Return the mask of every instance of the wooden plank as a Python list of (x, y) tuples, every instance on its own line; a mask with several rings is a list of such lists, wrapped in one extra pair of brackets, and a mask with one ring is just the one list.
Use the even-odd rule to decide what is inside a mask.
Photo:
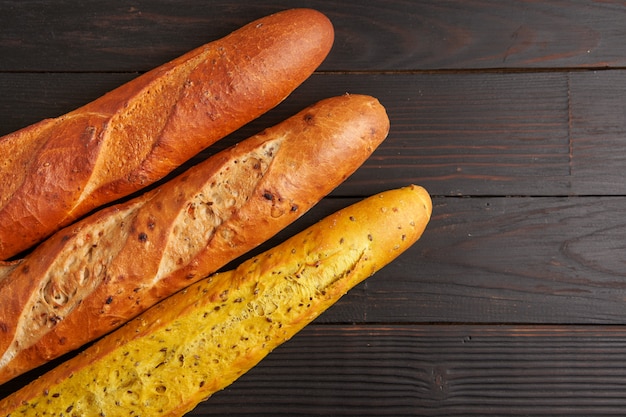
[[(374, 95), (387, 107), (391, 123), (391, 130), (388, 138), (356, 175), (338, 189), (335, 195), (364, 196), (391, 187), (401, 186), (414, 182), (427, 186), (431, 193), (438, 195), (548, 195), (570, 193), (568, 81), (567, 74), (554, 73), (524, 74), (468, 74), (315, 74), (278, 107), (196, 158), (196, 162), (219, 150), (280, 121), (318, 100), (347, 92)], [(127, 75), (111, 74), (0, 74), (0, 111), (7, 117), (2, 122), (2, 133), (7, 133), (45, 117), (60, 115), (103, 94), (126, 80)]]
[[(625, 319), (624, 243), (626, 199), (622, 197), (572, 197), (554, 198), (435, 198), (432, 219), (420, 241), (384, 269), (351, 291), (319, 320), (324, 323), (428, 323), (433, 322), (586, 324), (601, 323), (622, 324)], [(322, 202), (318, 207), (285, 232), (285, 236), (349, 202), (335, 199)]]
[(621, 415), (626, 405), (626, 366), (626, 333), (623, 327), (515, 326), (310, 326), (275, 351), (256, 367), (225, 390), (216, 394), (190, 414), (194, 416), (312, 416), (465, 416), (469, 415), (528, 416), (598, 416)]
[[(356, 174), (336, 191), (335, 195), (364, 196), (391, 187), (402, 186), (412, 182), (424, 185), (435, 195), (466, 196), (528, 195), (539, 196), (564, 195), (626, 195), (626, 183), (623, 179), (626, 163), (622, 150), (626, 140), (626, 105), (620, 94), (626, 86), (626, 76), (620, 71), (552, 73), (379, 74), (315, 74), (278, 107), (195, 158), (194, 163), (267, 127), (277, 123), (315, 101), (345, 92), (368, 94), (378, 97), (387, 108), (392, 125), (389, 137)], [(92, 100), (137, 75), (135, 74), (38, 74), (0, 74), (0, 134), (6, 134), (46, 117), (58, 116)]]
[(374, 95), (386, 106), (391, 122), (390, 136), (363, 166), (335, 195), (355, 196), (368, 195), (388, 187), (402, 186), (412, 182), (424, 185), (435, 195), (460, 196), (520, 196), (626, 195), (626, 182), (623, 174), (626, 170), (626, 159), (623, 150), (626, 145), (626, 103), (620, 93), (626, 89), (626, 73), (616, 71), (490, 73), (370, 74), (316, 74), (298, 89), (283, 105), (231, 137), (223, 144), (230, 144), (269, 125), (277, 123), (297, 110), (317, 100), (347, 92)]
[(596, 195), (605, 194), (626, 194), (626, 183), (624, 173), (626, 173), (626, 155), (624, 151), (626, 144), (626, 101), (623, 93), (626, 89), (626, 73), (622, 71), (602, 71), (571, 74), (571, 87), (570, 91), (572, 115), (571, 133), (572, 139), (572, 170), (574, 189), (577, 194), (591, 194)]
[[(435, 70), (441, 69), (622, 67), (626, 64), (626, 58), (621, 52), (623, 45), (622, 23), (626, 17), (626, 5), (619, 1), (585, 2), (555, 1), (551, 2), (519, 1), (465, 1), (461, 0), (364, 2), (355, 0), (336, 2), (306, 0), (298, 3), (297, 7), (312, 7), (326, 13), (335, 24), (337, 35), (336, 47), (321, 68), (326, 71)], [(4, 0), (0, 2), (0, 71), (144, 71), (202, 44), (223, 36), (249, 21), (295, 5), (287, 0), (269, 2), (211, 2), (158, 0), (147, 2), (121, 1), (114, 4), (95, 0), (46, 2), (41, 0), (12, 1)]]
[[(353, 289), (319, 319), (318, 323), (330, 324), (345, 323), (481, 323), (622, 324), (625, 320), (626, 281), (623, 265), (626, 201), (623, 197), (456, 198), (434, 197), (433, 217), (420, 240), (392, 263)], [(272, 239), (224, 268), (229, 270), (245, 258), (274, 246), (329, 214), (356, 201), (356, 199), (328, 198)]]
[[(626, 405), (626, 366), (626, 330), (620, 326), (436, 325), (310, 325), (273, 352), (259, 364), (228, 387), (199, 405), (189, 416), (312, 416), (452, 416), (456, 415), (595, 416), (621, 415)], [(17, 384), (0, 385), (0, 397), (6, 396)]]

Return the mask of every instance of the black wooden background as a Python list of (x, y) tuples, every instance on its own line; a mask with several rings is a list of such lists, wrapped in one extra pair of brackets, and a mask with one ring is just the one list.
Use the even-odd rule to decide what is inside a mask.
[[(433, 218), (420, 242), (395, 262), (348, 294), (344, 299), (238, 381), (199, 406), (191, 415), (249, 416), (580, 415), (626, 415), (626, 180), (626, 3), (617, 1), (312, 1), (90, 0), (72, 1), (0, 0), (0, 135), (43, 119), (68, 112), (146, 71), (197, 46), (220, 37), (258, 17), (291, 7), (311, 7), (326, 13), (336, 26), (335, 48), (317, 72), (283, 104), (195, 158), (191, 164), (290, 115), (320, 99), (349, 92), (375, 95), (386, 106), (392, 123), (390, 136), (365, 165), (312, 211), (267, 245), (275, 243), (340, 207), (382, 190), (415, 183), (425, 186), (434, 198)], [(3, 396), (18, 382), (0, 387)]]

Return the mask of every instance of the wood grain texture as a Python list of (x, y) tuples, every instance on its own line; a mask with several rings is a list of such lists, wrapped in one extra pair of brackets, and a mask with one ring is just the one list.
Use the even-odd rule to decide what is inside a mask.
[[(434, 199), (432, 218), (422, 238), (395, 261), (354, 289), (318, 319), (318, 323), (431, 323), (436, 322), (566, 324), (606, 324), (619, 325), (626, 322), (624, 303), (626, 292), (623, 264), (626, 198), (608, 197), (565, 197), (459, 198), (439, 197)], [(257, 250), (272, 246), (336, 210), (351, 203), (354, 199), (333, 198), (324, 200), (299, 220)]]
[(289, 415), (294, 416), (478, 416), (620, 415), (626, 405), (626, 368), (615, 365), (625, 356), (626, 336), (622, 327), (591, 328), (579, 326), (477, 326), (455, 325), (391, 326), (311, 326), (271, 354), (256, 368), (197, 408), (192, 415), (261, 416)]
[[(624, 303), (626, 295), (623, 266), (626, 197), (514, 197), (464, 198), (434, 197), (432, 218), (422, 238), (398, 259), (352, 290), (334, 306), (317, 319), (317, 324), (357, 323), (361, 325), (387, 323), (491, 323), (514, 324), (518, 323), (587, 325), (600, 324), (620, 325), (626, 322)], [(264, 244), (223, 268), (230, 269), (253, 254), (269, 249), (328, 215), (355, 202), (357, 198), (334, 198), (325, 199), (303, 216)]]
[[(600, 68), (625, 66), (626, 59), (620, 52), (623, 45), (622, 23), (626, 15), (626, 5), (620, 2), (522, 1), (465, 1), (461, 0), (429, 1), (394, 0), (381, 2), (302, 0), (296, 6), (316, 8), (329, 16), (337, 28), (339, 41), (322, 69), (328, 71), (468, 69), (503, 68)], [(198, 1), (188, 0), (173, 2), (167, 0), (147, 1), (124, 0), (112, 3), (93, 0), (77, 2), (66, 0), (51, 2), (36, 0), (21, 1), (3, 0), (0, 4), (0, 71), (146, 71), (194, 47), (225, 35), (246, 23), (264, 15), (295, 6), (288, 0), (270, 2)]]
[(451, 416), (485, 415), (529, 416), (620, 415), (626, 405), (626, 369), (620, 364), (626, 352), (626, 333), (623, 326), (493, 325), (403, 325), (311, 325), (270, 354), (266, 359), (230, 386), (199, 405), (189, 416), (384, 416)]
[(626, 71), (601, 71), (597, 72), (571, 74), (571, 126), (572, 148), (572, 173), (575, 178), (576, 192), (594, 195), (626, 195), (626, 183), (624, 175), (626, 171), (626, 155), (623, 150), (626, 145), (626, 100), (624, 96), (626, 85)]
[[(353, 179), (336, 192), (342, 195), (365, 196), (389, 187), (400, 187), (412, 182), (420, 182), (436, 195), (516, 195), (568, 193), (569, 157), (567, 75), (546, 73), (536, 74), (506, 74), (488, 75), (471, 73), (462, 75), (440, 74), (344, 74), (340, 77), (329, 74), (316, 74), (308, 80), (280, 106), (197, 157), (198, 160), (282, 120), (298, 110), (327, 97), (351, 93), (365, 93), (377, 97), (386, 108), (391, 122), (391, 130), (387, 139)], [(6, 128), (8, 132), (44, 117), (61, 114), (78, 106), (87, 94), (97, 97), (121, 79), (117, 74), (99, 78), (91, 84), (87, 76), (69, 77), (65, 74), (51, 74), (47, 94), (51, 99), (51, 108), (32, 106), (24, 97), (24, 92), (18, 94), (19, 100), (6, 100), (6, 113), (31, 114), (29, 118)], [(11, 91), (29, 91), (32, 75), (0, 74), (0, 89), (4, 88), (7, 97), (12, 97)], [(543, 183), (543, 190), (537, 187), (538, 177), (551, 177), (555, 181)], [(32, 97), (38, 97), (39, 93), (31, 88)]]
[[(369, 94), (378, 98), (387, 109), (391, 122), (391, 130), (387, 139), (355, 175), (334, 194), (345, 196), (366, 196), (387, 188), (400, 187), (413, 182), (422, 184), (434, 195), (463, 196), (521, 196), (626, 195), (626, 183), (623, 178), (626, 160), (622, 151), (626, 140), (626, 104), (621, 93), (626, 87), (626, 76), (620, 71), (595, 72), (468, 73), (458, 74), (439, 73), (427, 74), (315, 74), (281, 105), (196, 157), (194, 163), (294, 114), (298, 110), (327, 97), (349, 93)], [(0, 127), (0, 134), (5, 134), (46, 117), (58, 116), (75, 108), (133, 78), (132, 74), (0, 74), (0, 110), (6, 115)]]
[(575, 197), (547, 198), (506, 198), (436, 199), (431, 222), (422, 240), (386, 272), (386, 276), (373, 277), (361, 291), (353, 294), (361, 298), (353, 304), (362, 308), (362, 319), (371, 322), (443, 322), (607, 324), (623, 324), (626, 320), (624, 309), (625, 292), (623, 263), (625, 222), (623, 215), (626, 205), (624, 198)]

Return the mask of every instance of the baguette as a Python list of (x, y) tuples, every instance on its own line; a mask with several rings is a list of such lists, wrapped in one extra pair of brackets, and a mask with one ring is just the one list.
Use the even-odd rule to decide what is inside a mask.
[(273, 349), (290, 338), (335, 302), (351, 288), (390, 262), (418, 239), (428, 223), (432, 207), (428, 193), (421, 187), (412, 186), (381, 193), (339, 211), (274, 248), (243, 263), (236, 269), (209, 277), (163, 301), (123, 327), (19, 391), (0, 402), (0, 416), (66, 415), (115, 416), (179, 416), (189, 411), (210, 395), (228, 385), (254, 366)]
[(56, 231), (96, 208), (130, 194), (160, 179), (205, 148), (277, 105), (312, 73), (328, 54), (334, 39), (332, 24), (323, 14), (309, 9), (291, 9), (257, 20), (221, 39), (198, 48), (137, 78), (90, 103), (58, 118), (45, 120), (0, 138), (0, 261), (7, 260), (28, 249)]
[(56, 233), (22, 260), (5, 266), (0, 274), (0, 383), (72, 350), (111, 331), (162, 299), (217, 270), (269, 238), (301, 215), (355, 171), (388, 134), (389, 121), (382, 105), (372, 97), (360, 95), (345, 95), (322, 100), (281, 123), (213, 156), (172, 180), (134, 199), (102, 210)]

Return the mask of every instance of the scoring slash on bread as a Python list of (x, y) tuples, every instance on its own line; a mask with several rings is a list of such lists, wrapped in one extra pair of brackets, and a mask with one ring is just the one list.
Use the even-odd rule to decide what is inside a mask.
[(213, 275), (170, 297), (76, 356), (0, 402), (0, 415), (7, 416), (63, 415), (74, 416), (179, 416), (191, 410), (200, 402), (231, 383), (255, 365), (273, 349), (290, 338), (335, 302), (351, 288), (393, 260), (420, 237), (430, 218), (432, 207), (428, 193), (422, 187), (411, 186), (380, 193), (337, 212), (265, 253), (247, 260), (234, 270)]
[(293, 9), (277, 13), (251, 23), (223, 38), (198, 48), (133, 80), (96, 100), (61, 117), (45, 120), (0, 138), (0, 260), (6, 260), (31, 247), (59, 229), (96, 208), (130, 194), (160, 179), (208, 146), (279, 104), (317, 68), (330, 51), (334, 38), (332, 23), (322, 14), (310, 9)]
[(354, 172), (387, 136), (390, 123), (384, 108), (375, 98), (363, 95), (343, 95), (322, 100), (284, 121), (211, 157), (170, 181), (132, 200), (103, 209), (56, 233), (23, 259), (3, 266), (0, 270), (0, 383), (72, 350), (113, 330), (162, 299), (215, 271), (263, 242), (300, 216)]

